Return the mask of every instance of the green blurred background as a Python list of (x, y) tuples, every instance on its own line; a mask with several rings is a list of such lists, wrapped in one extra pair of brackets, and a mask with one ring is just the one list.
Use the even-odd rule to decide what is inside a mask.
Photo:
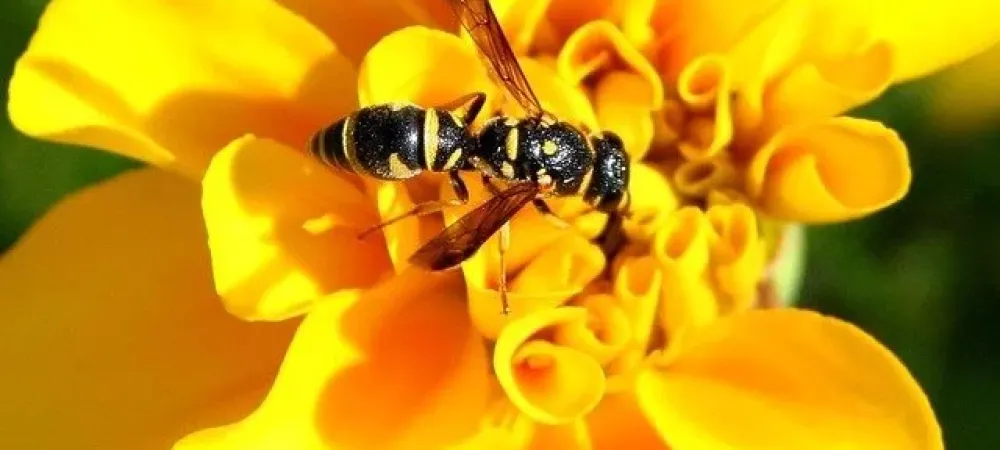
[[(949, 449), (1000, 449), (1000, 232), (1000, 174), (1000, 120), (987, 121), (961, 132), (947, 132), (933, 126), (929, 101), (940, 76), (896, 88), (875, 103), (855, 114), (880, 120), (899, 131), (910, 147), (915, 177), (910, 195), (902, 203), (865, 220), (833, 226), (815, 227), (809, 230), (807, 273), (800, 297), (808, 306), (842, 317), (868, 330), (902, 357), (929, 394), (943, 426)], [(65, 194), (138, 165), (104, 152), (40, 143), (17, 134), (5, 114), (0, 129), (0, 250), (8, 248), (31, 222)], [(6, 86), (15, 60), (25, 47), (45, 0), (17, 0), (6, 2), (0, 21), (0, 103), (7, 104)], [(1000, 90), (1000, 77), (993, 88)]]

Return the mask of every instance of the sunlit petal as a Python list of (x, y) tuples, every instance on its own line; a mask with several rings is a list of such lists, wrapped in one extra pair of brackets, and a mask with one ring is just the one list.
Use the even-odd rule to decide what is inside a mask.
[(187, 179), (147, 168), (129, 173), (68, 197), (38, 221), (0, 261), (0, 308), (6, 320), (0, 354), (5, 366), (0, 375), (0, 420), (4, 424), (0, 448), (163, 449), (188, 431), (243, 417), (263, 399), (291, 336), (293, 324), (247, 324), (227, 315), (213, 291), (197, 187)]
[(228, 1), (181, 2), (56, 0), (49, 4), (28, 49), (17, 64), (11, 81), (9, 109), (13, 125), (30, 136), (97, 147), (178, 170), (199, 179), (213, 154), (230, 141), (246, 133), (255, 133), (300, 148), (316, 128), (356, 107), (354, 69), (331, 42), (299, 16), (269, 0), (251, 0), (234, 9)]
[(778, 309), (753, 311), (714, 322), (707, 327), (685, 335), (663, 367), (646, 370), (636, 379), (639, 405), (662, 437), (675, 449), (809, 448), (814, 449), (942, 449), (941, 435), (926, 397), (903, 365), (887, 349), (855, 327), (839, 320), (800, 310)]

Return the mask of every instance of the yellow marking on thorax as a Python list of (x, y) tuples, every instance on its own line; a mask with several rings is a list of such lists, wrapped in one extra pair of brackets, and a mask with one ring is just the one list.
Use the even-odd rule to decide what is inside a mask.
[(515, 118), (510, 117), (505, 119), (504, 124), (509, 127), (514, 128), (518, 125), (519, 121), (519, 120)]
[(389, 170), (393, 177), (401, 179), (410, 178), (418, 173), (405, 165), (402, 161), (399, 153), (393, 153), (388, 157)]
[(357, 158), (355, 145), (351, 136), (353, 135), (354, 123), (355, 121), (352, 115), (345, 120), (341, 138), (344, 155), (349, 167), (346, 167), (357, 174), (370, 174), (360, 163)]
[(546, 140), (542, 146), (542, 150), (545, 155), (552, 156), (556, 154), (558, 150), (558, 147), (554, 141), (550, 140)]
[(519, 133), (517, 128), (511, 128), (506, 138), (505, 145), (506, 154), (509, 161), (516, 161), (519, 152), (518, 145), (518, 137)]
[(504, 161), (501, 165), (501, 174), (505, 177), (509, 179), (513, 179), (515, 175), (514, 167), (510, 162)]
[(592, 165), (587, 168), (587, 170), (583, 177), (580, 185), (578, 190), (578, 194), (585, 195), (587, 191), (592, 180), (594, 170), (594, 166)]
[(438, 139), (439, 125), (437, 111), (432, 108), (425, 110), (425, 118), (423, 126), (423, 142), (424, 168), (428, 170), (433, 170), (438, 154)]
[(442, 168), (445, 171), (449, 171), (455, 168), (459, 161), (462, 155), (462, 150), (456, 149), (450, 156), (446, 163)]

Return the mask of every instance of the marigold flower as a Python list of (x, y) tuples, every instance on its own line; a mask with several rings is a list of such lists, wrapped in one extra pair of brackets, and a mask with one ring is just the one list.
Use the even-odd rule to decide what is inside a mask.
[[(886, 87), (963, 59), (995, 42), (998, 32), (984, 18), (999, 8), (986, 0), (955, 8), (932, 2), (709, 2), (498, 0), (493, 4), (544, 107), (564, 120), (620, 134), (633, 158), (633, 216), (624, 223), (630, 244), (609, 260), (591, 241), (605, 220), (571, 199), (553, 205), (575, 228), (559, 230), (529, 208), (514, 218), (509, 264), (513, 316), (500, 316), (495, 284), (499, 268), (492, 241), (457, 271), (429, 274), (407, 267), (406, 257), (442, 226), (437, 216), (393, 224), (378, 239), (356, 240), (357, 231), (448, 191), (432, 173), (402, 184), (380, 183), (330, 171), (301, 150), (311, 133), (359, 106), (406, 99), (429, 107), (474, 91), (486, 91), (493, 106), (517, 113), (488, 77), (471, 42), (454, 33), (446, 8), (430, 1), (339, 2), (308, 0), (178, 3), (54, 0), (11, 80), (11, 118), (20, 129), (37, 137), (91, 145), (151, 162), (201, 182), (200, 200), (216, 289), (229, 312), (247, 321), (279, 321), (304, 315), (272, 386), (266, 381), (270, 359), (250, 363), (251, 345), (218, 355), (246, 332), (274, 359), (290, 323), (215, 326), (220, 317), (197, 308), (189, 346), (138, 356), (171, 358), (203, 353), (227, 362), (232, 370), (195, 357), (181, 361), (189, 374), (171, 378), (186, 393), (154, 404), (152, 423), (130, 414), (123, 436), (107, 437), (100, 418), (83, 419), (99, 397), (65, 413), (68, 421), (99, 447), (144, 445), (199, 428), (232, 423), (188, 435), (177, 449), (266, 448), (942, 448), (940, 432), (925, 396), (900, 362), (874, 339), (847, 323), (803, 310), (773, 307), (762, 295), (791, 224), (842, 221), (870, 214), (898, 200), (908, 188), (910, 175), (904, 144), (882, 124), (838, 115), (879, 95)], [(111, 286), (133, 297), (148, 282), (150, 303), (184, 305), (209, 295), (203, 231), (192, 225), (195, 192), (176, 177), (146, 169), (73, 197), (40, 223), (0, 265), (0, 292), (27, 298), (42, 294), (100, 296)], [(88, 288), (41, 285), (39, 269), (64, 256), (50, 235), (96, 206), (96, 199), (137, 212), (133, 227), (119, 226), (107, 260), (78, 270), (93, 276)], [(164, 257), (141, 277), (126, 266), (140, 249)], [(40, 415), (58, 403), (21, 394), (4, 420), (22, 406)], [(92, 215), (82, 235), (110, 238)], [(79, 387), (102, 386), (96, 371), (82, 371)], [(20, 381), (42, 366), (26, 362), (13, 376)], [(9, 439), (32, 444), (38, 424)], [(926, 30), (945, 30), (963, 38), (941, 41)], [(449, 223), (468, 209), (457, 208), (442, 215)], [(217, 344), (196, 352), (197, 337)], [(178, 366), (149, 365), (171, 375)], [(261, 404), (253, 394), (270, 389)], [(165, 284), (177, 272), (177, 287)]]

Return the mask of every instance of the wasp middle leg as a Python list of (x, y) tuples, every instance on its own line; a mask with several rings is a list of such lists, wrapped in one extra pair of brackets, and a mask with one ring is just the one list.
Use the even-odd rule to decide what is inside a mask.
[(469, 200), (469, 192), (464, 182), (459, 175), (459, 171), (453, 171), (449, 173), (450, 184), (457, 198), (449, 200), (430, 201), (417, 204), (412, 209), (405, 213), (362, 231), (359, 235), (359, 239), (363, 239), (372, 233), (393, 224), (410, 217), (418, 217), (441, 211), (446, 208), (466, 205)]

